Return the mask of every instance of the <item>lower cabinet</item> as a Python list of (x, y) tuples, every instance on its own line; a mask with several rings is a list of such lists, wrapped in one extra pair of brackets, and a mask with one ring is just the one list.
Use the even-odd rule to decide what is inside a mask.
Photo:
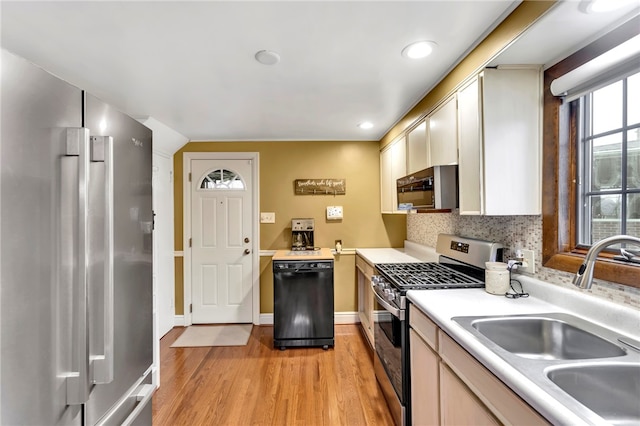
[(488, 425), (511, 424), (544, 425), (550, 424), (523, 400), (443, 331), (421, 311), (410, 303), (409, 312), (410, 338), (411, 403), (412, 425)]
[(449, 369), (445, 363), (440, 363), (440, 398), (442, 409), (441, 420), (440, 424), (444, 426), (447, 425), (455, 426), (464, 425), (501, 425), (485, 406), (453, 372)]
[(358, 285), (358, 314), (362, 328), (372, 348), (374, 348), (374, 332), (373, 327), (374, 303), (374, 296), (371, 287), (371, 278), (374, 273), (374, 267), (368, 263), (360, 256), (356, 254), (356, 269)]
[(415, 425), (438, 425), (440, 417), (439, 402), (439, 371), (440, 359), (437, 353), (433, 351), (429, 345), (416, 333), (414, 329), (410, 329), (410, 358), (411, 384), (411, 409), (412, 423)]

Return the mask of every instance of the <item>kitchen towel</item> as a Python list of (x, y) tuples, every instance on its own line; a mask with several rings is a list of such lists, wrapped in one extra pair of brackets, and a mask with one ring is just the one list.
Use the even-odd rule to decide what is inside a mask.
[(247, 344), (252, 328), (252, 324), (234, 324), (232, 325), (225, 325), (203, 326), (204, 325), (189, 326), (170, 347), (194, 347), (217, 346), (243, 346)]

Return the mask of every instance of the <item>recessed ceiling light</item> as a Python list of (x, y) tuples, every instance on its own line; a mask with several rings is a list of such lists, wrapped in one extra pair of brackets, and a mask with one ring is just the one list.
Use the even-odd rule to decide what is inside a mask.
[(403, 48), (401, 54), (405, 57), (413, 59), (417, 59), (426, 57), (430, 55), (437, 46), (436, 42), (430, 41), (419, 41), (410, 44)]
[(582, 0), (580, 6), (580, 10), (586, 13), (600, 13), (607, 12), (619, 9), (637, 1), (638, 0)]
[(273, 65), (277, 64), (280, 60), (280, 55), (275, 52), (267, 50), (259, 50), (254, 56), (256, 60), (262, 64), (267, 65)]
[(358, 124), (358, 126), (360, 129), (364, 129), (364, 130), (373, 128), (373, 123), (369, 122), (370, 121), (366, 121)]

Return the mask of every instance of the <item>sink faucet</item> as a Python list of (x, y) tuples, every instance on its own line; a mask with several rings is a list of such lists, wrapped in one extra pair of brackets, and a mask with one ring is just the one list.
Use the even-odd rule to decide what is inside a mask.
[(640, 246), (640, 238), (633, 237), (628, 235), (618, 235), (602, 239), (590, 247), (585, 257), (584, 263), (580, 267), (573, 279), (573, 284), (580, 288), (587, 289), (591, 288), (596, 258), (601, 251), (612, 244), (621, 243), (630, 243)]

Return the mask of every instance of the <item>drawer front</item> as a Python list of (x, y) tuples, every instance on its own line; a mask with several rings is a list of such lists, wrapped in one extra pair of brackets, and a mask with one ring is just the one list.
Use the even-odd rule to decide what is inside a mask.
[(356, 256), (356, 267), (363, 272), (364, 275), (370, 280), (371, 278), (374, 274), (374, 267), (365, 261), (360, 255)]
[(413, 304), (410, 304), (409, 313), (409, 321), (410, 327), (414, 329), (431, 347), (434, 351), (438, 352), (438, 326), (432, 321), (421, 311)]

